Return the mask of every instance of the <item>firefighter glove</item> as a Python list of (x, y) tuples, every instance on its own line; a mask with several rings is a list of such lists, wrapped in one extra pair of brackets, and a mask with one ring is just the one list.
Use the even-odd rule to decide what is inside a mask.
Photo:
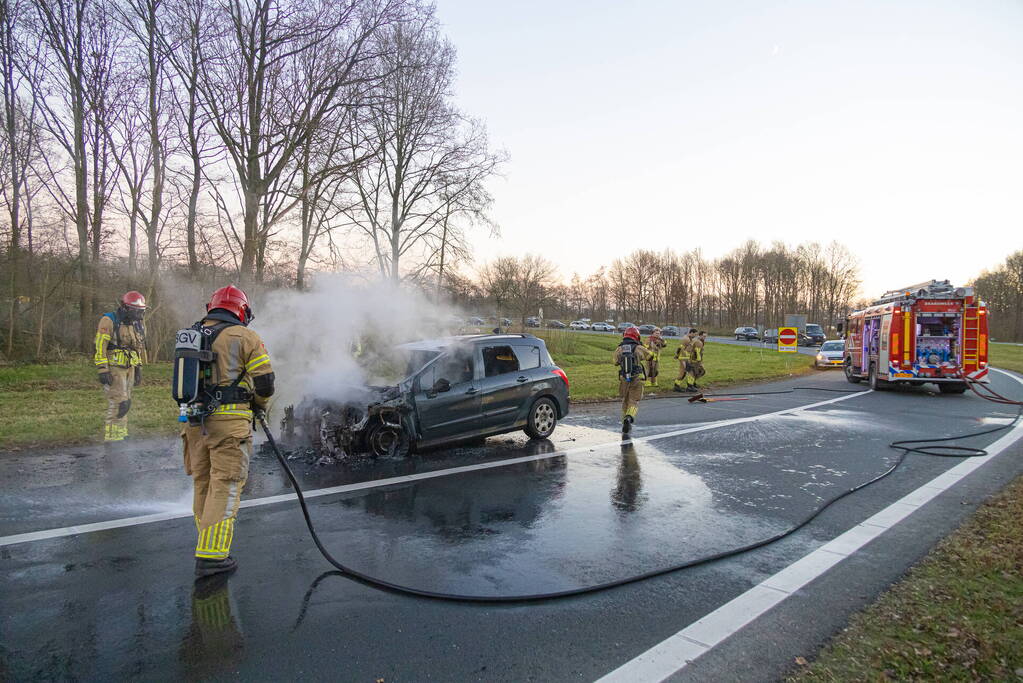
[(102, 385), (108, 386), (112, 384), (112, 374), (108, 371), (100, 372), (98, 377), (99, 381)]
[(142, 382), (142, 373), (141, 366), (136, 366), (134, 370), (134, 386), (139, 386)]

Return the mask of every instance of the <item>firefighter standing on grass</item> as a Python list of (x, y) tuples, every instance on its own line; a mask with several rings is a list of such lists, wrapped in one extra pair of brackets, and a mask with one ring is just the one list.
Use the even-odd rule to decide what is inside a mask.
[(620, 380), (619, 391), (622, 401), (622, 434), (628, 434), (635, 419), (640, 401), (643, 395), (643, 388), (645, 376), (644, 363), (650, 359), (651, 355), (650, 351), (640, 343), (640, 334), (638, 328), (633, 326), (628, 328), (624, 333), (622, 341), (614, 352), (614, 364), (619, 367), (619, 376)]
[(679, 368), (677, 377), (674, 383), (673, 390), (677, 392), (689, 391), (687, 384), (688, 365), (691, 355), (691, 348), (697, 336), (697, 332), (695, 328), (690, 328), (686, 336), (681, 339), (679, 347), (675, 353), (675, 357), (679, 362)]
[(660, 351), (666, 346), (666, 342), (662, 338), (660, 328), (655, 328), (653, 332), (649, 335), (648, 340), (645, 346), (651, 354), (650, 358), (647, 362), (647, 373), (648, 386), (657, 387), (658, 383), (657, 379), (659, 372), (659, 359)]
[(274, 375), (266, 349), (258, 334), (246, 327), (253, 318), (245, 293), (232, 285), (216, 290), (207, 306), (207, 315), (194, 327), (213, 340), (208, 345), (214, 355), (209, 364), (211, 392), (195, 414), (191, 414), (182, 432), (185, 471), (193, 478), (194, 488), (193, 508), (198, 534), (195, 575), (202, 577), (233, 570), (238, 565), (229, 554), (242, 490), (246, 482), (252, 450), (252, 425), (255, 411), (263, 411), (274, 392)]
[(123, 441), (128, 434), (127, 416), (131, 406), (132, 389), (140, 384), (142, 379), (141, 365), (147, 361), (145, 346), (145, 330), (143, 319), (146, 309), (145, 297), (137, 291), (129, 291), (122, 296), (116, 311), (104, 314), (100, 319), (95, 338), (95, 364), (107, 401), (107, 410), (105, 422), (104, 442)]

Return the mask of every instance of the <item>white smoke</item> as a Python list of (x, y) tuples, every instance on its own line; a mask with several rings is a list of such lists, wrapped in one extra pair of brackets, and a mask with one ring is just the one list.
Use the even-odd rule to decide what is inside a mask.
[(355, 395), (358, 389), (374, 379), (371, 368), (355, 356), (355, 350), (370, 340), (375, 349), (387, 349), (408, 341), (450, 334), (457, 326), (455, 309), (433, 303), (417, 292), (388, 283), (370, 283), (342, 274), (319, 274), (309, 292), (273, 291), (259, 297), (254, 307), (255, 321), (249, 326), (262, 337), (269, 353), (276, 377), (277, 388), (273, 402), (278, 411), (284, 406), (298, 403), (304, 398), (322, 398), (340, 401)]

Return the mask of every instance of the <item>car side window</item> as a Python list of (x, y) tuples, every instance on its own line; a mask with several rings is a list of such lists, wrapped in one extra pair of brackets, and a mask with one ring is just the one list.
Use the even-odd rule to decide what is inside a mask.
[(481, 349), (486, 377), (515, 372), (519, 370), (519, 361), (511, 346), (486, 346)]
[(519, 369), (524, 370), (539, 368), (541, 363), (540, 352), (538, 347), (530, 345), (514, 345), (512, 349), (518, 361)]
[(433, 387), (438, 379), (446, 379), (452, 386), (471, 381), (474, 377), (473, 361), (471, 353), (466, 350), (459, 350), (444, 355), (422, 373), (420, 377), (420, 389), (426, 391)]

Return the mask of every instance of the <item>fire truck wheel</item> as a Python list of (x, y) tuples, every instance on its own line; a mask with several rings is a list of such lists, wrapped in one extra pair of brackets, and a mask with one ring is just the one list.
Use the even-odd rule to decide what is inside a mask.
[(847, 358), (843, 365), (843, 370), (846, 378), (849, 383), (857, 384), (861, 382), (861, 378), (853, 373), (851, 363), (851, 359)]
[(868, 377), (868, 382), (871, 389), (877, 391), (887, 390), (889, 387), (889, 382), (879, 379), (875, 363), (871, 363), (869, 368)]
[(938, 386), (940, 393), (945, 394), (963, 394), (967, 389), (967, 385), (964, 383), (939, 383)]

